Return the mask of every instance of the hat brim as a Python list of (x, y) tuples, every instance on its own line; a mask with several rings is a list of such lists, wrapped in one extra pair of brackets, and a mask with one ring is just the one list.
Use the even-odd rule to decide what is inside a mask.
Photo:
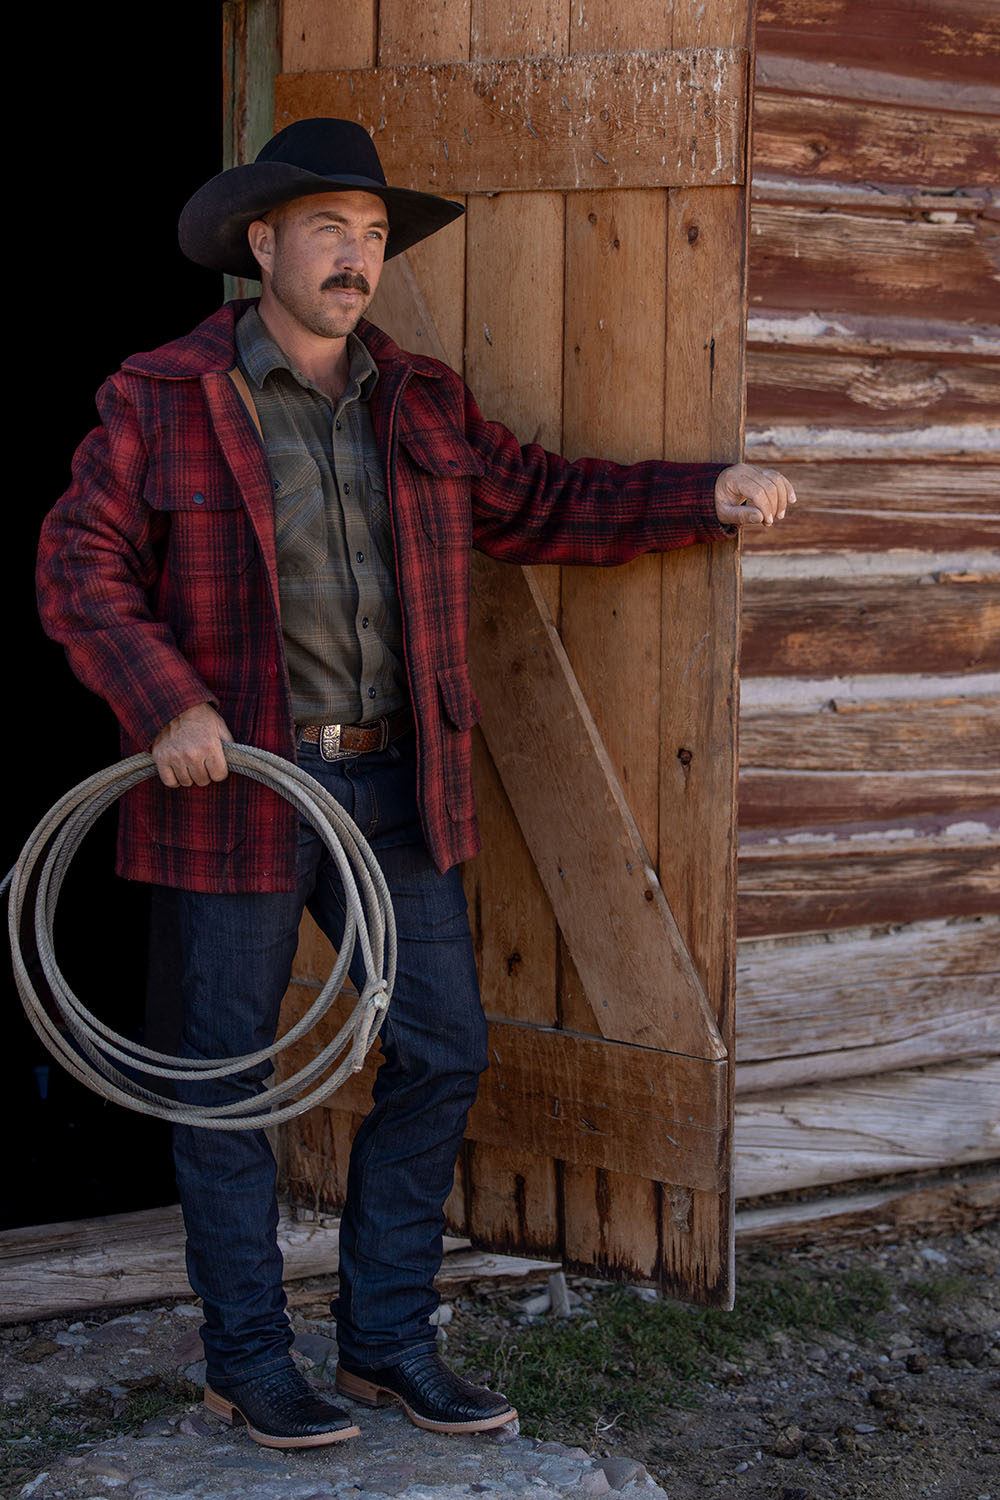
[(247, 234), (250, 224), (271, 210), (296, 198), (325, 192), (360, 190), (379, 196), (386, 205), (389, 228), (385, 259), (398, 255), (462, 215), (464, 206), (441, 197), (408, 189), (394, 188), (368, 177), (347, 175), (324, 176), (288, 163), (269, 161), (250, 163), (228, 169), (208, 181), (192, 196), (181, 213), (177, 237), (184, 255), (196, 263), (240, 278), (259, 279), (260, 269), (250, 249)]

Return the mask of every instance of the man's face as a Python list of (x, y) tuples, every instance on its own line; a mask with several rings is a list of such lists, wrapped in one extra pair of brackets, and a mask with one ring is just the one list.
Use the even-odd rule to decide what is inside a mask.
[(265, 221), (256, 221), (250, 232), (250, 243), (261, 265), (265, 290), (301, 328), (323, 338), (340, 339), (352, 331), (372, 300), (381, 273), (388, 230), (385, 205), (378, 196), (362, 191), (344, 191), (310, 196), (292, 201)]

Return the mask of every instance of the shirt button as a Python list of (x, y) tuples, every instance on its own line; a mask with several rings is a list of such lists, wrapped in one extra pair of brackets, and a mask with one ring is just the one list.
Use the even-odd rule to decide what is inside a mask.
[(377, 695), (377, 689), (371, 686), (368, 690), (368, 695), (370, 699), (374, 699)]
[(365, 558), (363, 552), (359, 551), (356, 555), (357, 560), (359, 563), (364, 562)]
[(201, 505), (205, 503), (205, 498), (204, 494), (200, 492), (196, 492), (193, 496), (193, 503), (197, 505)]

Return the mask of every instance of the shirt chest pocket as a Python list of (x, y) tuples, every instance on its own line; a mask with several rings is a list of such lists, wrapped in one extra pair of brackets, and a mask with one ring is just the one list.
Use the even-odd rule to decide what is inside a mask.
[(165, 521), (163, 541), (166, 563), (184, 576), (221, 577), (241, 574), (251, 566), (257, 555), (256, 541), (245, 510), (239, 498), (230, 492), (185, 487), (152, 488), (144, 495), (147, 502)]
[(269, 461), (274, 495), (275, 533), (279, 571), (283, 574), (313, 574), (325, 566), (329, 550), (329, 522), (319, 466), (310, 456), (300, 453), (272, 455)]
[(401, 434), (400, 444), (407, 477), (416, 495), (421, 527), (436, 547), (471, 547), (472, 536), (471, 481), (484, 473), (484, 465), (473, 449), (462, 438), (450, 437), (443, 441), (439, 434)]

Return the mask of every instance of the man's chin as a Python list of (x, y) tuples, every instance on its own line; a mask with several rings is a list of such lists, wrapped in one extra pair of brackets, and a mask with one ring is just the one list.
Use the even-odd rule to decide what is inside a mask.
[(342, 338), (353, 332), (366, 313), (370, 304), (370, 299), (361, 302), (354, 308), (344, 307), (327, 319), (326, 336), (333, 338)]

